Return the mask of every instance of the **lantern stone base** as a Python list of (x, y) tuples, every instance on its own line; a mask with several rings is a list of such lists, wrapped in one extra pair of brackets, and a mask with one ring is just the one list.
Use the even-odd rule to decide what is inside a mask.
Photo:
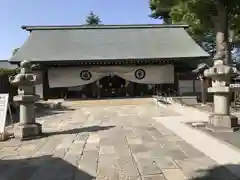
[(10, 133), (6, 131), (7, 132), (1, 133), (0, 134), (0, 141), (5, 141), (15, 136), (14, 135), (13, 133)]
[(42, 125), (38, 123), (30, 124), (20, 124), (20, 122), (17, 126), (15, 131), (14, 134), (15, 137), (20, 139), (23, 140), (28, 140), (38, 138), (42, 135)]
[(239, 124), (238, 123), (238, 118), (236, 116), (232, 115), (214, 114), (213, 114), (209, 116), (209, 123), (208, 123), (206, 128), (209, 130), (216, 132), (234, 132), (239, 130), (240, 128)]

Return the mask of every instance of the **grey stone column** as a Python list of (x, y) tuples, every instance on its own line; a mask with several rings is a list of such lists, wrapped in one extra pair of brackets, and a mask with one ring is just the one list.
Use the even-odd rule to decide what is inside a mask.
[(215, 60), (214, 62), (214, 66), (206, 70), (205, 70), (204, 74), (206, 77), (210, 77), (212, 80), (212, 87), (208, 87), (208, 92), (212, 93), (214, 94), (213, 111), (212, 115), (210, 115), (209, 120), (209, 124), (208, 122), (207, 128), (214, 131), (235, 131), (239, 129), (238, 121), (237, 117), (230, 114), (230, 93), (234, 91), (235, 90), (239, 90), (239, 87), (238, 89), (234, 89), (229, 86), (230, 82), (232, 76), (237, 73), (237, 69), (234, 67), (229, 66), (224, 64), (223, 60)]
[(18, 95), (14, 97), (14, 101), (18, 103), (20, 107), (20, 122), (17, 127), (16, 131), (14, 133), (15, 137), (18, 137), (23, 140), (26, 139), (30, 139), (37, 136), (41, 135), (42, 131), (42, 127), (41, 124), (36, 123), (35, 118), (35, 104), (34, 106), (35, 101), (39, 100), (40, 98), (39, 96), (35, 95), (34, 87), (35, 85), (40, 83), (39, 77), (32, 73), (32, 66), (29, 61), (23, 60), (20, 65), (21, 71), (21, 72), (15, 76), (13, 76), (9, 77), (9, 80), (12, 85), (18, 86)]

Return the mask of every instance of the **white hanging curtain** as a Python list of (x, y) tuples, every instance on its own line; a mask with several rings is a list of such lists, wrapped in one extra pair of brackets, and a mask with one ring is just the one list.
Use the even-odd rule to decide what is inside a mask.
[(92, 72), (88, 69), (85, 69), (77, 67), (73, 67), (69, 68), (61, 68), (49, 69), (48, 73), (49, 79), (49, 85), (51, 88), (56, 87), (68, 87), (79, 86), (89, 84), (95, 82), (95, 81), (100, 79), (105, 76), (106, 76), (106, 73), (100, 73)]
[(116, 71), (116, 73), (117, 75), (122, 78), (136, 83), (147, 84), (157, 84), (170, 83), (174, 83), (174, 67), (171, 65), (166, 65), (162, 66), (137, 66), (127, 69), (129, 70), (124, 72)]
[(174, 83), (174, 69), (172, 65), (165, 65), (163, 66), (116, 66), (85, 68), (74, 67), (70, 68), (58, 68), (49, 70), (49, 83), (50, 87), (68, 87), (84, 85), (95, 82), (103, 77), (110, 75), (108, 74), (113, 74), (118, 76), (126, 80), (131, 81), (136, 83), (147, 84), (153, 84)]
[(35, 85), (35, 91), (36, 95), (39, 95), (42, 100), (43, 96), (43, 75), (42, 71), (33, 71), (33, 74), (37, 75), (40, 81), (39, 84)]

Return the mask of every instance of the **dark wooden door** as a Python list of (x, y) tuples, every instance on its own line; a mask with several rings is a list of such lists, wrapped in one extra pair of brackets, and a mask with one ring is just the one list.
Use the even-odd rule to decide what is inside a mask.
[(118, 97), (125, 96), (126, 92), (125, 87), (125, 80), (117, 76), (105, 76), (107, 77), (103, 77), (99, 82), (100, 86), (100, 96), (103, 97)]

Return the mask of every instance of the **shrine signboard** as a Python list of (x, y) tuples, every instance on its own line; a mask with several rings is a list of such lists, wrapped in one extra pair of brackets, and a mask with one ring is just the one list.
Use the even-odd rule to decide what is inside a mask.
[(2, 134), (2, 136), (5, 132), (6, 119), (7, 115), (8, 103), (9, 98), (9, 94), (0, 94), (0, 134)]

